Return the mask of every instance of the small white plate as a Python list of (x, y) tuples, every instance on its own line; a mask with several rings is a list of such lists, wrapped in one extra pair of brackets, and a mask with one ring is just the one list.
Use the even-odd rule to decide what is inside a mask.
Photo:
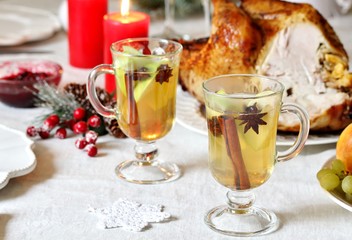
[(27, 7), (16, 5), (4, 4), (0, 4), (0, 46), (10, 46), (19, 45), (28, 42), (36, 41), (45, 39), (53, 35), (57, 31), (61, 28), (60, 22), (57, 17), (53, 14), (49, 12), (44, 10)]
[[(206, 136), (207, 136), (207, 128), (206, 119), (202, 115), (200, 111), (200, 103), (192, 96), (187, 92), (184, 91), (180, 88), (178, 88), (177, 97), (176, 111), (177, 111), (176, 117), (176, 121), (181, 125), (190, 130)], [(310, 134), (306, 143), (306, 145), (320, 145), (325, 144), (336, 143), (338, 139), (339, 135), (335, 134), (325, 133), (327, 134)], [(296, 134), (287, 134), (279, 132), (277, 138), (277, 146), (292, 146), (296, 139)]]
[(33, 141), (27, 138), (25, 134), (21, 132), (7, 127), (3, 125), (0, 125), (0, 189), (6, 186), (10, 179), (16, 177), (24, 175), (29, 173), (33, 171), (36, 165), (36, 159), (35, 155), (32, 150), (33, 145)]
[[(351, 212), (352, 212), (352, 203), (347, 201), (344, 195), (341, 193), (335, 190), (333, 191), (327, 191), (324, 189), (323, 189), (333, 201), (342, 207)], [(335, 156), (331, 158), (322, 166), (322, 170), (324, 168), (330, 168), (331, 164), (331, 162), (336, 158)]]

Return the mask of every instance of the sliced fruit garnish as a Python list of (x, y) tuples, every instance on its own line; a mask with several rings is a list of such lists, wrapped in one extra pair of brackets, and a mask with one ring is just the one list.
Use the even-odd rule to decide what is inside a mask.
[[(158, 62), (148, 62), (143, 69), (145, 70), (146, 74), (148, 74), (149, 77), (137, 82), (135, 82), (134, 93), (135, 99), (137, 103), (146, 91), (148, 87), (152, 84), (155, 77), (157, 73), (157, 70), (160, 65), (160, 63)], [(137, 80), (139, 79), (134, 79)]]
[(170, 77), (172, 76), (172, 70), (173, 69), (168, 66), (169, 59), (164, 59), (160, 61), (151, 61), (145, 65), (144, 69), (147, 73), (148, 71), (149, 77), (145, 79), (144, 79), (138, 83), (135, 83), (135, 90), (134, 88), (135, 99), (137, 103), (147, 90), (149, 86), (153, 83), (154, 80), (162, 84), (163, 83), (159, 81), (163, 81), (168, 82)]
[(216, 93), (222, 95), (226, 95), (227, 94), (224, 89), (219, 89), (221, 90), (216, 91)]
[[(256, 104), (257, 108), (263, 109), (262, 110), (262, 112), (270, 112), (274, 107), (276, 97), (269, 97), (265, 98), (255, 99), (248, 102), (247, 106), (251, 106), (255, 104)], [(255, 97), (265, 97), (270, 95), (274, 93), (274, 91), (269, 90), (258, 93), (258, 94), (255, 95)]]
[[(260, 130), (258, 135), (255, 131), (250, 130), (245, 133), (240, 135), (246, 143), (249, 146), (254, 150), (258, 150), (269, 144), (268, 140), (269, 141), (277, 141), (274, 137), (275, 131), (274, 133), (273, 124), (274, 123), (268, 122), (269, 120), (266, 115), (261, 119), (270, 125), (260, 125)], [(247, 125), (242, 125), (240, 130), (238, 131), (245, 131), (245, 126)]]
[(123, 52), (131, 55), (142, 55), (144, 54), (133, 47), (129, 46), (123, 46)]
[(131, 47), (137, 50), (144, 55), (151, 55), (151, 51), (148, 46), (149, 45), (149, 41), (148, 40), (146, 41), (131, 42), (127, 43), (129, 44), (129, 47)]
[(125, 71), (121, 69), (117, 68), (115, 72), (115, 76), (116, 82), (117, 87), (121, 93), (125, 96), (126, 96), (126, 92), (125, 75)]
[(153, 82), (155, 74), (153, 75), (151, 75), (151, 77), (145, 80), (137, 82), (135, 82), (134, 95), (135, 101), (138, 102), (148, 89), (150, 85), (151, 87)]

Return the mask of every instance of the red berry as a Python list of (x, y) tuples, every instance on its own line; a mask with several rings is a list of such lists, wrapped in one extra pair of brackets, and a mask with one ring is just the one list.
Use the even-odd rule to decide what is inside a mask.
[(67, 135), (67, 132), (65, 128), (58, 128), (55, 134), (55, 137), (61, 139), (65, 139)]
[(100, 117), (96, 115), (92, 115), (88, 120), (88, 125), (94, 128), (96, 128), (100, 126), (101, 125), (101, 121)]
[(75, 123), (73, 127), (74, 134), (75, 133), (77, 134), (84, 133), (87, 131), (88, 127), (87, 128), (87, 123), (83, 121), (78, 121), (80, 122)]
[(65, 123), (65, 126), (71, 130), (73, 131), (73, 127), (76, 122), (74, 119), (69, 119), (71, 120), (67, 120)]
[(81, 107), (80, 107), (76, 109), (75, 109), (73, 113), (73, 118), (78, 121), (83, 119), (85, 116), (85, 109)]
[(98, 151), (97, 147), (93, 144), (89, 143), (91, 144), (89, 144), (85, 147), (85, 151), (87, 151), (88, 156), (92, 157), (96, 156)]
[(79, 149), (84, 149), (88, 143), (86, 141), (84, 138), (78, 138), (75, 142), (75, 146)]
[(94, 131), (91, 130), (89, 131), (85, 134), (85, 140), (89, 143), (95, 144), (98, 138), (98, 134)]
[(45, 126), (43, 126), (46, 130), (50, 131), (56, 126), (59, 124), (60, 120), (58, 116), (59, 115), (53, 114), (46, 118), (43, 124)]
[(43, 139), (46, 139), (50, 137), (50, 132), (47, 130), (42, 128), (41, 127), (38, 131), (39, 136)]
[(27, 136), (32, 137), (33, 137), (37, 136), (38, 132), (36, 128), (33, 126), (29, 126), (26, 131)]

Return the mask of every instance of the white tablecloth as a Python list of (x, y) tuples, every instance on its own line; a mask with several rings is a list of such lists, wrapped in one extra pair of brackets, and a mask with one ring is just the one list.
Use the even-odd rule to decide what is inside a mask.
[[(76, 149), (74, 145), (75, 136), (61, 141), (53, 138), (46, 140), (37, 140), (34, 149), (37, 160), (37, 165), (34, 171), (24, 176), (12, 179), (6, 187), (0, 190), (0, 239), (125, 239), (153, 240), (162, 239), (182, 240), (217, 239), (234, 239), (214, 232), (203, 223), (203, 218), (206, 211), (213, 207), (226, 202), (226, 189), (215, 182), (207, 168), (207, 138), (176, 124), (170, 134), (158, 142), (160, 149), (160, 158), (177, 163), (181, 167), (183, 174), (181, 178), (167, 184), (144, 186), (127, 183), (117, 179), (114, 172), (115, 166), (122, 161), (133, 157), (133, 139), (116, 139), (108, 135), (98, 139), (99, 155), (92, 159), (83, 152)], [(306, 146), (301, 154), (293, 160), (278, 164), (271, 179), (256, 191), (257, 197), (256, 204), (272, 210), (277, 214), (281, 222), (280, 228), (276, 232), (257, 239), (346, 239), (352, 234), (351, 221), (352, 217), (351, 213), (334, 203), (320, 187), (315, 175), (324, 163), (335, 154), (335, 144), (314, 146)], [(139, 202), (165, 205), (164, 210), (172, 215), (172, 219), (165, 223), (156, 223), (142, 232), (129, 232), (120, 228), (105, 230), (96, 227), (97, 220), (95, 216), (88, 212), (88, 207), (107, 207), (120, 198), (125, 198)], [(23, 45), (24, 49), (46, 49), (53, 50), (53, 54), (39, 55), (31, 55), (31, 57), (49, 59), (59, 62), (64, 68), (64, 73), (60, 88), (69, 82), (85, 82), (89, 70), (73, 68), (68, 64), (67, 43), (66, 34), (62, 32), (47, 40)], [(0, 104), (0, 123), (24, 131), (34, 118), (42, 113), (43, 109), (17, 109)], [(351, 56), (352, 50), (352, 19), (350, 15), (339, 19), (331, 20)], [(53, 11), (60, 3), (41, 5), (42, 0), (31, 1), (35, 7), (47, 7)], [(25, 55), (0, 55), (0, 60), (28, 57)], [(0, 2), (10, 2), (19, 3), (25, 1), (4, 0)]]

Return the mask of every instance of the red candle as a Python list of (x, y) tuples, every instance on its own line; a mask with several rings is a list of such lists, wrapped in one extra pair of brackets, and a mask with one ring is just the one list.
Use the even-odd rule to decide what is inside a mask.
[[(111, 44), (116, 41), (128, 38), (147, 37), (148, 35), (150, 19), (149, 15), (139, 12), (130, 12), (126, 14), (116, 13), (111, 13), (104, 16), (104, 63), (108, 64), (112, 64), (112, 59), (110, 49)], [(112, 75), (108, 74), (105, 79), (105, 84), (106, 90), (110, 93), (115, 90), (115, 80)]]
[(99, 64), (103, 63), (103, 18), (107, 11), (107, 0), (68, 0), (68, 29), (69, 51), (69, 55), (70, 63), (72, 66), (84, 68), (91, 68)]

